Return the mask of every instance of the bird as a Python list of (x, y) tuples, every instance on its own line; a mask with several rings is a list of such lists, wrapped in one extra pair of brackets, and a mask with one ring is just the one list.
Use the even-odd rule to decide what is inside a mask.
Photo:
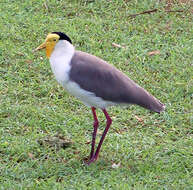
[[(87, 106), (91, 108), (94, 121), (93, 124), (93, 129), (90, 155), (87, 164), (89, 165), (98, 159), (100, 150), (106, 135), (113, 121), (107, 111), (107, 107), (122, 105), (130, 105), (132, 104), (140, 106), (150, 111), (159, 113), (165, 110), (165, 105), (144, 89), (132, 80), (125, 74), (112, 65), (100, 58), (82, 51), (76, 50), (70, 38), (67, 34), (60, 32), (53, 32), (48, 34), (44, 42), (34, 50), (36, 51), (45, 49), (47, 58), (48, 58), (51, 66), (51, 69), (58, 83), (63, 86), (66, 91), (81, 101)], [(96, 113), (96, 109), (101, 109), (106, 118), (106, 126), (97, 147), (95, 149), (97, 130), (99, 126), (99, 122)]]

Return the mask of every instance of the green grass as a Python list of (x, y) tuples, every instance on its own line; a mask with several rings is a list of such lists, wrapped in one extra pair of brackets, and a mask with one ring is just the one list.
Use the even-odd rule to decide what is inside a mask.
[[(164, 1), (153, 0), (137, 1), (116, 0), (108, 1), (104, 0), (98, 1), (56, 1), (0, 0), (0, 70), (1, 74), (0, 81), (0, 190), (43, 189), (112, 189), (155, 190), (159, 189), (168, 190), (193, 190), (193, 184), (193, 47), (193, 30), (191, 1), (185, 4), (174, 2), (170, 10), (184, 10), (184, 12), (174, 12), (166, 13), (164, 8), (166, 5)], [(99, 159), (96, 163), (86, 166), (82, 162), (89, 155), (92, 126), (92, 116), (91, 111), (75, 98), (69, 95), (57, 84), (52, 73), (44, 52), (33, 53), (33, 49), (43, 42), (47, 34), (53, 31), (63, 31), (71, 37), (77, 49), (91, 53), (104, 59), (115, 66), (166, 104), (168, 110), (161, 114), (153, 114), (135, 105), (125, 109), (119, 107), (109, 108), (108, 110), (113, 119), (113, 123), (102, 148)], [(133, 14), (156, 8), (160, 10), (154, 13), (140, 15), (133, 18), (128, 15)], [(99, 109), (97, 113), (101, 122), (99, 134), (103, 131), (105, 124), (105, 118)], [(159, 50), (160, 55), (148, 56), (147, 52)], [(118, 48), (112, 46), (113, 42), (126, 47)], [(113, 163), (121, 165), (117, 168), (112, 168)], [(136, 116), (142, 118), (143, 122), (137, 121)]]

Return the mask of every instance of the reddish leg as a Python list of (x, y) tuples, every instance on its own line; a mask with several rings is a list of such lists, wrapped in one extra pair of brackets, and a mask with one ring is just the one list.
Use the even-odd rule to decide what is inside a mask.
[(96, 160), (97, 160), (100, 150), (101, 147), (107, 133), (112, 122), (112, 120), (105, 109), (102, 109), (103, 112), (107, 120), (106, 127), (103, 133), (97, 148), (95, 154), (92, 158), (88, 163), (89, 164), (95, 161)]
[(95, 112), (96, 108), (94, 107), (91, 108), (92, 110), (94, 120), (93, 127), (94, 128), (92, 136), (92, 142), (91, 146), (90, 161), (94, 155), (95, 145), (97, 131), (99, 123), (97, 118), (96, 111)]

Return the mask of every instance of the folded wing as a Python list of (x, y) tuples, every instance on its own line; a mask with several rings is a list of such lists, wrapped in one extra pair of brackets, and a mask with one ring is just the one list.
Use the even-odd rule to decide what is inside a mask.
[(82, 89), (92, 92), (98, 97), (100, 97), (105, 100), (114, 102), (118, 103), (129, 104), (136, 104), (152, 111), (159, 112), (164, 111), (164, 105), (158, 100), (124, 74), (114, 67), (101, 59), (97, 57), (80, 51), (76, 51), (71, 61), (70, 79), (80, 85)]

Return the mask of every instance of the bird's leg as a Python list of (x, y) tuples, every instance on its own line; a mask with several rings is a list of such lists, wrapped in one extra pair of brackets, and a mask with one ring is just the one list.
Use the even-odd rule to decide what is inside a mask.
[(99, 123), (97, 118), (96, 111), (95, 112), (96, 108), (94, 107), (91, 108), (92, 110), (94, 120), (93, 127), (94, 128), (93, 130), (92, 139), (91, 150), (90, 157), (90, 161), (92, 159), (94, 155), (95, 145), (97, 131)]
[(101, 147), (107, 133), (109, 129), (112, 122), (112, 120), (105, 109), (102, 109), (103, 112), (107, 120), (106, 127), (103, 133), (99, 143), (96, 151), (94, 156), (95, 158), (95, 160), (97, 160), (99, 153)]
[(112, 120), (105, 109), (102, 109), (103, 112), (107, 120), (106, 127), (103, 133), (97, 148), (95, 154), (93, 158), (92, 156), (92, 159), (87, 163), (89, 164), (96, 160), (97, 160), (100, 150), (101, 147), (107, 133), (112, 122)]

